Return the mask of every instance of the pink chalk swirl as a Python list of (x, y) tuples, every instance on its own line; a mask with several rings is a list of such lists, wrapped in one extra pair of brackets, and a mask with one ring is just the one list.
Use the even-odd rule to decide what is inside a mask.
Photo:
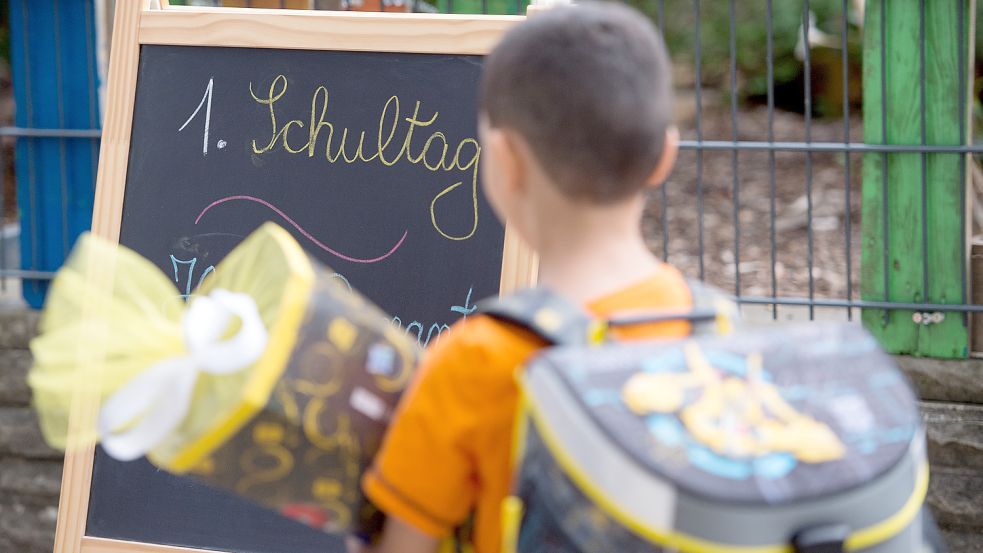
[(260, 204), (270, 209), (282, 218), (302, 235), (319, 248), (341, 259), (355, 263), (371, 264), (379, 262), (389, 257), (401, 247), (407, 237), (408, 231), (404, 231), (402, 236), (393, 247), (384, 254), (373, 258), (358, 258), (346, 255), (326, 245), (297, 223), (278, 207), (267, 201), (253, 196), (243, 195), (235, 195), (216, 200), (202, 210), (195, 220), (196, 226), (205, 214), (213, 208), (222, 204), (235, 201), (246, 201)]

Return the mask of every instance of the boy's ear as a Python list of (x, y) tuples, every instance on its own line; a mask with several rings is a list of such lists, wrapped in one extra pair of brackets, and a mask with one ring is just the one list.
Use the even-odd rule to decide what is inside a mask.
[(665, 182), (672, 170), (676, 161), (679, 149), (679, 133), (678, 128), (674, 126), (670, 126), (666, 131), (663, 150), (662, 154), (657, 165), (651, 174), (647, 182), (649, 186), (656, 187)]
[(523, 149), (520, 140), (516, 134), (508, 129), (502, 128), (492, 128), (487, 131), (486, 138), (492, 159), (498, 175), (499, 184), (505, 187), (507, 193), (514, 194), (524, 186), (525, 179), (523, 174), (525, 170), (525, 161), (521, 153)]

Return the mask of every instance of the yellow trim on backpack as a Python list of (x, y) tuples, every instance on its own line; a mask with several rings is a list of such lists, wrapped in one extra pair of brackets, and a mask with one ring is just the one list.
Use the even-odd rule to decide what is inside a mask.
[(929, 480), (929, 464), (924, 460), (919, 467), (915, 486), (912, 494), (902, 508), (895, 514), (880, 522), (854, 532), (846, 540), (845, 547), (846, 551), (861, 550), (873, 546), (889, 539), (896, 535), (910, 523), (920, 511), (927, 492)]
[(529, 416), (520, 403), (519, 407), (516, 411), (515, 420), (513, 424), (510, 463), (510, 467), (514, 474), (525, 454), (525, 450)]
[[(617, 503), (611, 500), (592, 482), (588, 480), (560, 443), (553, 431), (542, 420), (542, 414), (530, 399), (525, 386), (520, 381), (520, 410), (526, 412), (531, 424), (535, 424), (540, 435), (562, 470), (580, 489), (587, 496), (610, 516), (625, 527), (640, 536), (661, 546), (691, 553), (793, 553), (795, 549), (789, 544), (750, 546), (740, 546), (709, 541), (677, 531), (654, 529), (625, 512)], [(916, 482), (910, 497), (899, 511), (884, 520), (853, 532), (846, 540), (845, 551), (855, 551), (880, 543), (894, 536), (909, 524), (918, 514), (927, 492), (929, 474), (928, 463), (923, 461), (919, 467)]]
[(502, 553), (517, 553), (518, 540), (524, 507), (523, 501), (518, 496), (510, 495), (503, 500), (502, 505)]

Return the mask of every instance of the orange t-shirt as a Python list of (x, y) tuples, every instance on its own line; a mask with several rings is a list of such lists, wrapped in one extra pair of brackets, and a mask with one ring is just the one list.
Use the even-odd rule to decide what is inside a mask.
[[(458, 322), (428, 350), (415, 381), (402, 402), (373, 467), (363, 478), (363, 487), (369, 498), (384, 512), (435, 538), (446, 537), (474, 512), (474, 544), (476, 553), (499, 553), (501, 545), (501, 502), (509, 495), (511, 482), (511, 440), (519, 395), (513, 372), (544, 344), (531, 334), (486, 316), (474, 316)], [(599, 317), (639, 309), (689, 309), (693, 301), (683, 276), (670, 265), (662, 265), (654, 275), (636, 284), (587, 304), (588, 310)], [(689, 334), (688, 322), (666, 322), (618, 329), (618, 338), (680, 337)]]

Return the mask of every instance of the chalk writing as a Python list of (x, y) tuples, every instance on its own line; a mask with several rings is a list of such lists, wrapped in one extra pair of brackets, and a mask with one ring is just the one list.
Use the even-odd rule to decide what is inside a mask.
[(197, 226), (205, 214), (215, 207), (226, 203), (243, 201), (257, 203), (266, 207), (273, 211), (283, 219), (317, 247), (339, 258), (355, 263), (371, 264), (384, 260), (396, 252), (405, 241), (408, 231), (404, 231), (399, 240), (385, 254), (372, 258), (357, 258), (342, 253), (326, 245), (297, 223), (279, 208), (267, 201), (253, 196), (237, 195), (219, 199), (206, 206), (199, 214), (195, 220)]
[[(302, 154), (313, 159), (319, 148), (319, 140), (324, 136), (323, 156), (330, 163), (378, 163), (391, 167), (403, 160), (413, 165), (421, 165), (431, 172), (463, 172), (467, 181), (460, 180), (445, 187), (433, 197), (429, 208), (431, 223), (439, 234), (448, 240), (468, 240), (476, 232), (478, 223), (477, 182), (481, 148), (476, 139), (471, 137), (460, 140), (449, 158), (450, 144), (444, 132), (435, 129), (418, 149), (414, 150), (414, 134), (417, 129), (435, 126), (440, 114), (435, 110), (429, 118), (421, 117), (422, 101), (416, 101), (411, 116), (401, 115), (400, 98), (393, 94), (383, 106), (377, 125), (375, 144), (366, 145), (366, 130), (358, 131), (357, 145), (348, 142), (350, 133), (354, 142), (355, 131), (345, 127), (338, 129), (327, 119), (330, 91), (323, 85), (316, 88), (311, 98), (309, 119), (306, 123), (301, 119), (278, 120), (276, 105), (287, 93), (289, 80), (282, 74), (275, 78), (262, 96), (258, 95), (250, 82), (249, 92), (253, 100), (268, 110), (271, 127), (270, 138), (266, 141), (252, 140), (253, 154), (260, 155), (280, 149), (290, 154)], [(451, 234), (444, 229), (437, 214), (437, 204), (444, 197), (463, 186), (468, 181), (471, 228), (463, 234)], [(401, 131), (403, 140), (397, 151), (391, 148), (398, 129), (404, 121), (407, 125)]]
[[(194, 274), (198, 259), (196, 257), (189, 260), (185, 260), (179, 259), (173, 255), (169, 255), (173, 271), (173, 279), (175, 283), (182, 292), (181, 297), (186, 300), (192, 296), (192, 289), (199, 287), (206, 277), (215, 271), (215, 267), (210, 265), (204, 270), (195, 282)], [(185, 274), (179, 276), (179, 266), (186, 269)]]
[(330, 276), (333, 278), (340, 280), (348, 290), (349, 292), (354, 291), (348, 279), (339, 273), (335, 273)]
[(464, 317), (466, 317), (471, 314), (477, 309), (477, 305), (470, 305), (472, 295), (473, 291), (473, 286), (468, 292), (463, 306), (452, 306), (450, 309), (452, 312), (460, 314)]
[[(443, 323), (431, 323), (429, 326), (419, 320), (412, 320), (407, 323), (399, 316), (393, 316), (391, 321), (393, 326), (408, 335), (415, 335), (418, 345), (425, 348), (432, 342), (436, 343), (444, 332), (450, 329), (450, 325)], [(465, 300), (462, 305), (453, 305), (449, 308), (450, 312), (461, 316), (461, 318), (466, 318), (477, 310), (477, 306), (472, 304), (473, 287), (469, 287)], [(330, 276), (339, 280), (350, 290), (354, 289), (346, 277), (339, 273), (335, 273)]]
[[(207, 155), (208, 151), (208, 142), (214, 81), (212, 77), (208, 82), (203, 96), (199, 104), (191, 115), (177, 131), (181, 133), (187, 126), (197, 115), (204, 105), (206, 110), (204, 121), (203, 144), (203, 155)], [(222, 141), (219, 141), (219, 149), (223, 148)]]
[[(419, 347), (428, 347), (432, 341), (436, 343), (444, 332), (450, 329), (449, 325), (440, 323), (433, 323), (428, 326), (415, 319), (404, 326), (401, 317), (394, 316), (392, 322), (395, 327), (403, 329), (407, 335), (411, 335), (415, 334)], [(473, 313), (478, 307), (470, 304), (473, 288), (469, 288), (466, 299), (463, 306), (450, 306), (450, 312), (462, 315), (462, 319)], [(426, 335), (424, 333), (426, 327)]]

